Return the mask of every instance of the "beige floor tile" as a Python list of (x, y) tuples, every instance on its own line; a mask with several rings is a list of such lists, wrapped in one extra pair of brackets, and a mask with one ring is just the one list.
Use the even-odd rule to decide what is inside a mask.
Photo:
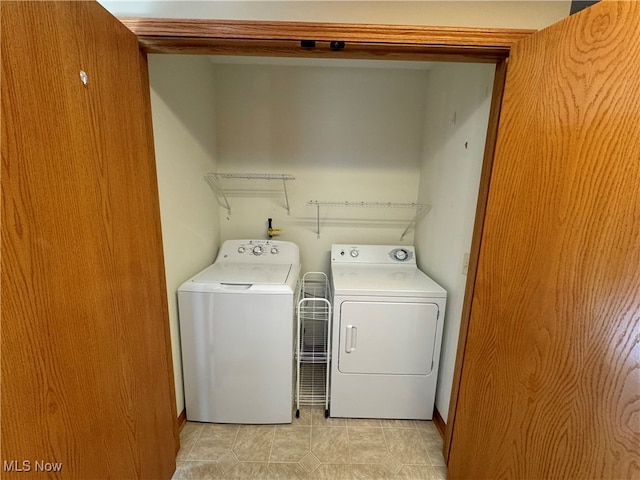
[(311, 427), (303, 426), (284, 426), (276, 428), (269, 459), (270, 462), (298, 462), (307, 455), (310, 451)]
[(396, 476), (395, 479), (412, 480), (438, 480), (436, 473), (433, 469), (433, 467), (428, 465), (404, 465), (400, 470)]
[(385, 467), (381, 465), (366, 465), (352, 465), (352, 474), (354, 480), (385, 480), (394, 478), (393, 474), (389, 473)]
[(308, 472), (303, 467), (296, 463), (269, 463), (266, 478), (270, 480), (300, 480), (308, 478)]
[(223, 471), (227, 471), (237, 464), (239, 461), (233, 451), (229, 451), (217, 460), (218, 466), (219, 464)]
[(396, 475), (399, 471), (403, 465), (396, 457), (390, 454), (386, 454), (388, 455), (383, 459), (382, 464), (386, 469), (390, 473)]
[(187, 436), (191, 435), (195, 433), (200, 434), (204, 425), (203, 423), (193, 422), (186, 422), (180, 433), (180, 437)]
[(307, 477), (311, 480), (353, 480), (351, 465), (322, 464)]
[(176, 471), (171, 480), (207, 480), (222, 479), (224, 478), (222, 470), (215, 462), (196, 462), (189, 461), (185, 462), (179, 462)]
[(381, 427), (382, 425), (380, 419), (356, 419), (349, 418), (347, 421), (347, 427)]
[(188, 460), (193, 461), (216, 461), (230, 451), (236, 436), (236, 431), (230, 430), (220, 431), (215, 433), (211, 431), (206, 435), (201, 434), (187, 456)]
[(225, 480), (263, 480), (268, 478), (268, 463), (264, 462), (240, 462), (225, 473)]
[(320, 465), (320, 461), (314, 454), (310, 452), (299, 462), (302, 467), (308, 472), (312, 472)]
[(368, 427), (348, 427), (348, 440), (349, 444), (350, 460), (352, 464), (375, 464), (380, 463), (384, 460), (388, 453), (387, 446), (382, 428)]
[(434, 466), (433, 468), (436, 475), (436, 480), (447, 480), (447, 467), (445, 466)]
[(209, 436), (213, 435), (237, 433), (239, 429), (240, 425), (236, 424), (210, 423), (201, 424), (201, 436)]
[(280, 480), (312, 479), (345, 480), (367, 479), (384, 480), (391, 478), (421, 480), (446, 480), (447, 474), (442, 453), (443, 440), (431, 421), (359, 419), (324, 419), (324, 408), (306, 407), (296, 423), (280, 425), (246, 425), (187, 423), (181, 433), (181, 448), (177, 458), (177, 469), (172, 480), (240, 479), (255, 480), (269, 479)]
[(268, 462), (275, 432), (275, 426), (271, 425), (241, 425), (233, 446), (233, 451), (240, 462)]
[(311, 436), (311, 450), (321, 463), (344, 464), (349, 464), (349, 453), (347, 431), (346, 427), (317, 427), (313, 426)]
[(432, 420), (414, 420), (414, 422), (417, 428), (421, 429), (430, 430), (428, 431), (438, 432), (437, 428), (435, 424)]
[(400, 460), (403, 464), (429, 464), (431, 462), (421, 438), (419, 431), (417, 429), (401, 428), (384, 428), (383, 430), (390, 453)]
[(445, 466), (446, 464), (443, 454), (441, 445), (439, 448), (427, 448), (427, 452), (433, 466)]
[(325, 427), (334, 426), (343, 427), (347, 425), (347, 419), (343, 418), (334, 418), (330, 417), (325, 419), (325, 413), (324, 408), (315, 408), (311, 411), (312, 415), (312, 426), (316, 426)]
[(424, 430), (419, 429), (423, 442), (428, 450), (433, 449), (442, 451), (444, 443), (442, 436), (437, 431), (433, 432), (432, 431)]
[(180, 433), (180, 449), (175, 460), (180, 461), (187, 460), (190, 452), (201, 433), (202, 425), (194, 423), (187, 422)]
[(315, 409), (315, 407), (309, 406), (300, 406), (300, 413), (298, 418), (296, 418), (295, 413), (295, 404), (294, 406), (294, 411), (292, 417), (292, 421), (291, 425), (296, 426), (310, 426), (312, 422), (312, 409)]
[(414, 420), (389, 419), (381, 419), (381, 423), (384, 428), (416, 428), (416, 424)]

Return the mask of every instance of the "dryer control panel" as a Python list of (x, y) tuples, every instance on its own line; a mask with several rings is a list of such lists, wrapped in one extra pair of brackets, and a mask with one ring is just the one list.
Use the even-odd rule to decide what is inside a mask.
[(331, 263), (352, 263), (389, 264), (407, 264), (416, 265), (415, 250), (414, 246), (371, 245), (359, 245), (338, 244), (332, 245), (331, 252)]

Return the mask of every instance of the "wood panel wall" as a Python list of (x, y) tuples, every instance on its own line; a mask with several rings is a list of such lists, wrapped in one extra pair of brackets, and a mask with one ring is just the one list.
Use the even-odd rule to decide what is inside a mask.
[[(1, 362), (2, 384), (2, 462), (12, 462), (2, 478), (27, 478), (19, 471), (28, 465), (33, 476), (37, 471), (36, 461), (62, 465), (55, 478), (170, 478), (175, 468), (177, 428), (169, 336), (157, 189), (145, 65), (140, 55), (136, 37), (95, 2), (1, 2), (2, 67), (2, 155)], [(81, 70), (88, 74), (86, 86), (81, 80)]]
[(509, 63), (464, 358), (449, 461), (450, 479), (631, 479), (640, 478), (640, 204), (640, 47), (640, 3), (604, 1), (520, 42), (512, 50)]

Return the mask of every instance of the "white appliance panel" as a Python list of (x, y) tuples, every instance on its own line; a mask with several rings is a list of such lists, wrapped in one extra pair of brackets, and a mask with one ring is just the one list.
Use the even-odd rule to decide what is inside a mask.
[(210, 266), (192, 278), (191, 282), (202, 283), (243, 284), (252, 285), (280, 285), (286, 283), (291, 269), (291, 264), (260, 264), (238, 263), (224, 263), (218, 262)]
[(181, 322), (181, 337), (190, 341), (183, 341), (183, 362), (187, 418), (192, 421), (230, 423), (290, 423), (292, 414), (292, 396), (293, 306), (292, 298), (281, 295), (248, 295), (240, 298), (236, 295), (223, 293), (212, 295), (207, 293), (179, 292), (179, 302)]
[(432, 370), (438, 319), (438, 306), (433, 303), (408, 303), (365, 301), (345, 301), (340, 306), (340, 338), (338, 364), (339, 371), (343, 373), (403, 375), (429, 375)]
[(258, 424), (290, 423), (292, 419), (292, 390), (294, 327), (293, 296), (300, 268), (298, 246), (290, 242), (254, 240), (230, 240), (223, 243), (215, 263), (185, 282), (178, 290), (186, 410), (187, 420), (206, 422)]
[(332, 245), (331, 262), (334, 306), (332, 328), (331, 396), (330, 417), (418, 419), (432, 419), (447, 292), (440, 286), (417, 268), (414, 247), (383, 245)]
[(446, 297), (446, 291), (439, 285), (416, 267), (411, 265), (333, 264), (332, 269), (332, 280), (334, 291), (338, 291), (343, 294), (360, 295), (383, 295), (388, 294), (396, 296), (405, 296), (428, 295), (432, 297)]

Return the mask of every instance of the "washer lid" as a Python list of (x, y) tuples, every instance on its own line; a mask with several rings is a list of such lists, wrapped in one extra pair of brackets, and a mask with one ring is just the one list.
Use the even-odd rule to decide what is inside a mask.
[(224, 284), (281, 285), (286, 283), (291, 269), (291, 264), (259, 264), (237, 263), (215, 263), (193, 277), (191, 281), (197, 283), (213, 283)]
[(332, 280), (335, 294), (350, 295), (374, 295), (446, 297), (446, 291), (439, 285), (415, 266), (405, 265), (393, 266), (365, 264), (352, 265), (332, 264)]

